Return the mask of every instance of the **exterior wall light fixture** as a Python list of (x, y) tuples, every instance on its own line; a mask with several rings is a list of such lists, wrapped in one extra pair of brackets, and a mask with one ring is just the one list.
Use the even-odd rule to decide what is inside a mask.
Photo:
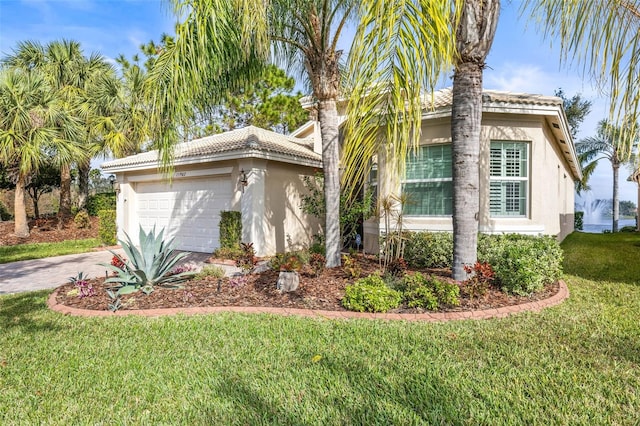
[(248, 181), (247, 176), (244, 170), (242, 168), (239, 174), (239, 183), (241, 187), (242, 192), (244, 192), (244, 188), (248, 185)]

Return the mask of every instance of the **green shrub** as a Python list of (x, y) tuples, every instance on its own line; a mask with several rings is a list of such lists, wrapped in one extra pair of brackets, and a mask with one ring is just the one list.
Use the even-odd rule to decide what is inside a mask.
[(205, 265), (202, 269), (196, 276), (196, 278), (201, 279), (206, 277), (221, 278), (225, 277), (226, 273), (225, 274), (225, 269), (219, 266), (215, 265)]
[(87, 211), (90, 216), (97, 216), (101, 210), (116, 210), (116, 194), (113, 192), (108, 192), (106, 193), (99, 193), (88, 197), (87, 201), (86, 206)]
[(624, 226), (618, 231), (621, 232), (636, 232), (637, 230), (636, 226)]
[(213, 251), (213, 256), (220, 259), (224, 259), (237, 260), (242, 254), (242, 250), (239, 246), (232, 248), (225, 248), (221, 247)]
[(275, 271), (301, 271), (302, 266), (309, 263), (309, 254), (305, 251), (294, 251), (296, 252), (278, 253), (269, 260), (269, 267)]
[(416, 232), (407, 234), (404, 251), (404, 259), (409, 266), (416, 268), (442, 268), (451, 267), (453, 262), (453, 237), (451, 233), (445, 232)]
[(76, 214), (74, 218), (74, 222), (77, 228), (80, 229), (84, 229), (89, 228), (91, 227), (91, 223), (89, 215), (87, 211), (83, 210), (81, 210)]
[(98, 233), (99, 237), (103, 244), (108, 245), (115, 245), (117, 241), (116, 210), (101, 210), (98, 212), (99, 222), (99, 229)]
[(419, 272), (412, 275), (405, 275), (402, 284), (404, 291), (404, 299), (408, 307), (414, 307), (425, 308), (429, 310), (437, 310), (441, 305), (456, 306), (460, 304), (459, 297), (460, 288), (455, 284), (446, 282), (432, 277), (426, 277)]
[(574, 214), (574, 230), (583, 230), (583, 224), (584, 212), (582, 211), (576, 211)]
[(240, 248), (240, 245), (242, 237), (242, 225), (241, 212), (237, 211), (221, 211), (220, 214), (221, 217), (219, 225), (220, 235), (220, 244), (221, 248), (232, 249)]
[(0, 201), (0, 220), (5, 221), (13, 219), (13, 217), (8, 210), (4, 204)]
[(347, 286), (345, 290), (345, 296), (342, 301), (342, 305), (347, 309), (360, 312), (386, 312), (391, 309), (396, 308), (400, 305), (402, 298), (401, 293), (388, 287), (379, 275), (372, 275), (358, 280), (353, 284)]
[(487, 262), (492, 266), (498, 283), (504, 291), (515, 294), (526, 295), (542, 289), (544, 285), (551, 283), (559, 279), (562, 273), (562, 267), (563, 253), (558, 242), (554, 237), (546, 236), (539, 237), (515, 234), (505, 235), (480, 235), (478, 249), (478, 261)]

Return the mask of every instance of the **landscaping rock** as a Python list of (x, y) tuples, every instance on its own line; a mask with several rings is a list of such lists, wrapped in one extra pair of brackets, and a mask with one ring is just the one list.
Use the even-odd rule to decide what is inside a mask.
[(277, 282), (277, 289), (281, 292), (292, 292), (297, 290), (299, 286), (299, 274), (296, 272), (289, 272), (281, 271), (279, 275)]

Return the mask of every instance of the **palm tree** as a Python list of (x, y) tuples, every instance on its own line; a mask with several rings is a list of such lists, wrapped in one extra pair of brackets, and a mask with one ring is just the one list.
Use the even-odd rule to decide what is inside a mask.
[(159, 140), (165, 164), (170, 162), (170, 148), (177, 139), (177, 128), (167, 130), (166, 122), (180, 123), (193, 105), (193, 100), (202, 100), (205, 96), (214, 101), (224, 95), (222, 91), (231, 90), (256, 78), (269, 61), (270, 51), (274, 53), (274, 60), (284, 63), (290, 69), (296, 69), (305, 76), (315, 98), (321, 135), (326, 207), (325, 235), (326, 239), (326, 267), (340, 266), (341, 242), (339, 224), (339, 206), (340, 192), (337, 100), (340, 94), (340, 66), (341, 52), (336, 46), (344, 26), (353, 14), (356, 2), (352, 0), (276, 0), (269, 2), (241, 0), (231, 1), (194, 1), (174, 0), (176, 12), (185, 18), (177, 28), (175, 43), (168, 43), (167, 48), (157, 59), (152, 73), (157, 95), (154, 99), (157, 116), (156, 128), (163, 127), (164, 131)]
[[(468, 278), (463, 266), (473, 264), (476, 259), (479, 206), (479, 156), (482, 109), (482, 83), (483, 69), (494, 38), (499, 12), (499, 0), (420, 2), (419, 6), (402, 2), (404, 9), (399, 10), (380, 0), (365, 1), (363, 16), (354, 46), (354, 56), (350, 71), (356, 76), (348, 113), (345, 163), (349, 169), (346, 179), (352, 182), (362, 182), (363, 178), (352, 179), (357, 170), (365, 170), (372, 155), (380, 150), (380, 143), (390, 145), (396, 153), (394, 166), (399, 171), (403, 171), (406, 145), (401, 141), (413, 136), (415, 145), (420, 135), (421, 92), (422, 87), (432, 90), (447, 65), (452, 64), (454, 69), (451, 123), (453, 166), (453, 223), (454, 245), (453, 279), (460, 280)], [(372, 66), (377, 70), (391, 69), (387, 76), (381, 73), (373, 76), (386, 77), (389, 82), (383, 89), (371, 89), (371, 75), (357, 73)], [(367, 52), (383, 51), (377, 55), (388, 59), (382, 68), (367, 58)], [(376, 136), (379, 124), (386, 126), (387, 141)], [(383, 122), (378, 115), (380, 110), (384, 111)], [(428, 56), (441, 63), (432, 63)], [(361, 101), (369, 96), (369, 102)]]
[(613, 219), (612, 228), (613, 232), (618, 232), (619, 212), (619, 168), (630, 156), (636, 147), (638, 139), (637, 136), (631, 139), (631, 146), (620, 136), (625, 132), (621, 127), (615, 126), (606, 120), (599, 121), (599, 123), (596, 136), (586, 138), (576, 143), (576, 151), (579, 155), (579, 158), (586, 163), (585, 169), (593, 171), (598, 161), (604, 158), (608, 159), (611, 163), (613, 174)]
[(26, 181), (30, 174), (35, 171), (48, 159), (47, 152), (54, 149), (58, 150), (60, 158), (76, 154), (72, 141), (76, 135), (77, 126), (73, 119), (61, 105), (55, 91), (51, 90), (45, 75), (37, 70), (10, 69), (4, 68), (0, 71), (0, 162), (6, 167), (16, 167), (15, 210), (15, 234), (19, 237), (29, 237), (29, 232), (24, 195)]
[[(421, 87), (430, 88), (441, 75), (441, 68), (429, 65), (429, 53), (443, 61), (444, 65), (453, 63), (455, 67), (454, 87), (469, 69), (481, 67), (490, 47), (498, 15), (498, 1), (451, 0), (407, 2), (399, 1), (363, 0), (361, 20), (352, 51), (354, 60), (350, 68), (352, 74), (361, 70), (362, 64), (379, 64), (362, 75), (352, 92), (346, 130), (353, 136), (346, 138), (345, 182), (363, 182), (353, 176), (366, 176), (367, 166), (373, 155), (380, 153), (381, 139), (390, 141), (381, 153), (402, 153), (394, 156), (399, 162), (392, 165), (402, 172), (404, 139), (416, 143), (420, 133), (416, 99)], [(573, 59), (596, 78), (611, 96), (611, 117), (618, 123), (628, 119), (632, 124), (622, 127), (620, 138), (628, 147), (632, 146), (640, 111), (640, 63), (640, 8), (637, 3), (627, 1), (525, 0), (521, 10), (539, 24), (546, 36), (561, 39), (563, 60)], [(466, 226), (470, 221), (467, 215), (455, 232), (456, 246), (465, 241), (475, 241), (476, 226)], [(452, 136), (456, 146), (455, 111), (461, 103), (470, 106), (478, 100), (477, 93), (466, 97), (454, 97)], [(460, 170), (454, 174), (454, 197), (476, 198), (464, 189)], [(464, 253), (471, 255), (471, 244), (467, 244), (456, 257), (453, 276), (458, 277)], [(455, 36), (458, 56), (444, 54)], [(372, 87), (370, 83), (382, 81), (386, 75), (391, 83)], [(421, 80), (416, 63), (423, 62), (425, 75)], [(384, 138), (379, 138), (378, 127), (383, 127)], [(469, 123), (478, 122), (475, 115), (470, 117)], [(365, 93), (371, 94), (370, 99), (363, 101)], [(462, 214), (456, 206), (454, 216)], [(470, 145), (458, 144), (455, 150)], [(474, 180), (475, 170), (468, 176)], [(464, 206), (464, 200), (455, 204)], [(477, 111), (481, 104), (475, 103)]]
[(636, 137), (640, 120), (640, 30), (640, 5), (637, 1), (615, 0), (598, 0), (586, 2), (582, 0), (526, 0), (521, 7), (522, 15), (528, 15), (536, 23), (543, 34), (552, 40), (559, 39), (561, 48), (561, 57), (564, 62), (572, 62), (583, 69), (598, 85), (611, 102), (609, 120), (613, 124), (619, 127), (621, 143), (627, 145), (626, 152), (630, 153)]
[[(94, 109), (90, 103), (90, 98), (87, 94), (98, 74), (109, 72), (110, 67), (100, 55), (93, 54), (88, 58), (84, 57), (79, 43), (74, 41), (62, 40), (52, 42), (45, 46), (33, 41), (20, 42), (14, 54), (4, 58), (4, 63), (10, 67), (41, 71), (48, 81), (49, 87), (53, 90), (61, 105), (70, 114), (80, 118), (84, 124), (85, 132), (76, 134), (79, 138), (75, 143), (82, 143), (86, 141)], [(87, 157), (89, 150), (66, 150), (67, 145), (62, 145), (54, 152), (58, 153), (54, 158), (59, 164), (61, 171), (60, 203), (58, 215), (60, 227), (71, 215), (71, 166), (73, 162), (85, 163), (91, 159)], [(78, 155), (73, 157), (72, 151)]]

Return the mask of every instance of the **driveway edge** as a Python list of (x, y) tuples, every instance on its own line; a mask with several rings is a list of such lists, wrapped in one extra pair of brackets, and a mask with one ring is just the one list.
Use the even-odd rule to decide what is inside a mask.
[(48, 297), (47, 304), (50, 309), (65, 315), (85, 317), (95, 317), (134, 316), (155, 317), (182, 314), (187, 315), (210, 314), (225, 312), (230, 312), (250, 314), (270, 314), (286, 316), (294, 316), (330, 319), (370, 319), (439, 322), (457, 320), (501, 318), (527, 311), (538, 312), (545, 308), (556, 306), (569, 297), (569, 291), (565, 282), (560, 279), (558, 293), (546, 299), (498, 308), (474, 311), (452, 312), (440, 312), (416, 314), (382, 313), (363, 313), (348, 311), (334, 311), (264, 307), (244, 307), (234, 306), (212, 307), (172, 308), (142, 310), (120, 311), (115, 312), (80, 309), (66, 306), (58, 303), (56, 299), (58, 292), (58, 288)]

